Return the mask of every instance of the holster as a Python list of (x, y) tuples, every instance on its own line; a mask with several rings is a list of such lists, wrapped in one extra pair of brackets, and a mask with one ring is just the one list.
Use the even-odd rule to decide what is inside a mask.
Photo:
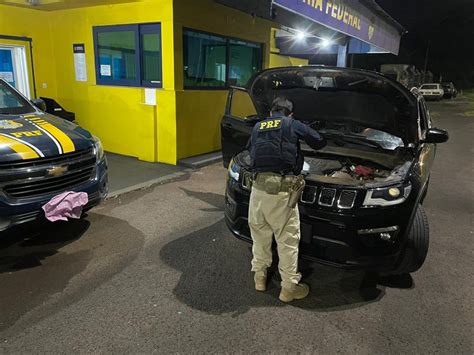
[(293, 185), (291, 187), (289, 192), (288, 207), (293, 208), (295, 208), (304, 190), (305, 184), (304, 176), (300, 175), (295, 178)]

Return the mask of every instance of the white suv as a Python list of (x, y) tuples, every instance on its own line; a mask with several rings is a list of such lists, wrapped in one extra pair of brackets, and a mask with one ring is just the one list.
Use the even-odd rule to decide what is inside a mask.
[(442, 84), (430, 83), (428, 84), (423, 84), (419, 89), (419, 93), (426, 99), (431, 99), (438, 100), (438, 101), (442, 99), (444, 94), (444, 91), (441, 85)]

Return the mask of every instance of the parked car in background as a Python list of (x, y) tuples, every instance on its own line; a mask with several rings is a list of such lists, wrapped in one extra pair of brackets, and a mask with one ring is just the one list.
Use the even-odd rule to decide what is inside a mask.
[(427, 192), (431, 168), (435, 157), (436, 145), (449, 139), (446, 131), (434, 128), (423, 97), (411, 92), (400, 83), (376, 73), (353, 69), (310, 66), (268, 69), (255, 75), (244, 88), (231, 88), (221, 127), (223, 161), (228, 173), (225, 201), (225, 218), (230, 231), (238, 238), (248, 242), (252, 241), (248, 224), (249, 199), (252, 181), (250, 155), (245, 148), (253, 127), (268, 116), (273, 98), (283, 96), (294, 102), (294, 118), (319, 131), (329, 143), (323, 149), (315, 151), (305, 144), (301, 145), (304, 161), (303, 173), (307, 183), (299, 204), (301, 223), (300, 257), (337, 267), (352, 268), (397, 274), (414, 272), (421, 267), (427, 255), (429, 240), (429, 229), (422, 203)]
[(99, 204), (106, 196), (108, 191), (106, 158), (100, 140), (77, 125), (55, 116), (45, 113), (45, 102), (40, 99), (30, 101), (3, 80), (0, 79), (0, 232), (13, 226), (34, 220), (42, 215), (42, 207), (55, 196), (67, 191), (84, 192), (88, 194), (89, 202), (84, 209), (89, 209)]
[(430, 84), (425, 84), (421, 85), (419, 89), (419, 93), (426, 99), (429, 100), (429, 99), (438, 101), (442, 99), (444, 95), (444, 91), (441, 85), (442, 84), (432, 83), (428, 83)]
[(380, 68), (380, 72), (384, 75), (390, 78), (399, 82), (406, 87), (409, 88), (420, 85), (423, 79), (424, 81), (423, 73), (419, 70), (412, 64), (382, 64)]
[(452, 82), (446, 82), (442, 84), (442, 87), (444, 91), (444, 97), (447, 98), (455, 98), (457, 95), (457, 90)]

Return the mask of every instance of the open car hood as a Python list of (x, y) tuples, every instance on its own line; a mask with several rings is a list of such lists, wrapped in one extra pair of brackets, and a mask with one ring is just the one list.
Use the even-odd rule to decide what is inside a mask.
[(411, 143), (416, 143), (418, 139), (418, 119), (417, 98), (398, 82), (374, 72), (344, 68), (337, 68), (321, 66), (305, 66), (303, 67), (288, 67), (264, 70), (249, 80), (247, 87), (260, 117), (268, 117), (273, 99), (278, 96), (285, 96), (294, 103), (294, 118), (302, 121), (313, 122), (319, 121), (319, 127), (335, 126), (354, 132), (368, 128), (374, 129), (386, 132), (401, 138), (406, 146)]

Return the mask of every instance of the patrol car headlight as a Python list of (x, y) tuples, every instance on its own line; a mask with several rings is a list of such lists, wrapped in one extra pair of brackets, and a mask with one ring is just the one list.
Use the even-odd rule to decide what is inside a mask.
[(412, 187), (410, 183), (403, 185), (392, 186), (384, 188), (380, 188), (368, 190), (364, 201), (363, 205), (368, 207), (375, 206), (388, 206), (397, 205), (405, 202), (410, 194)]
[(93, 138), (94, 142), (94, 148), (97, 159), (99, 161), (103, 159), (105, 154), (103, 148), (102, 144), (99, 138), (94, 136)]
[(238, 163), (237, 164), (233, 158), (232, 159), (228, 167), (228, 173), (230, 178), (238, 182), (239, 180), (241, 167)]

